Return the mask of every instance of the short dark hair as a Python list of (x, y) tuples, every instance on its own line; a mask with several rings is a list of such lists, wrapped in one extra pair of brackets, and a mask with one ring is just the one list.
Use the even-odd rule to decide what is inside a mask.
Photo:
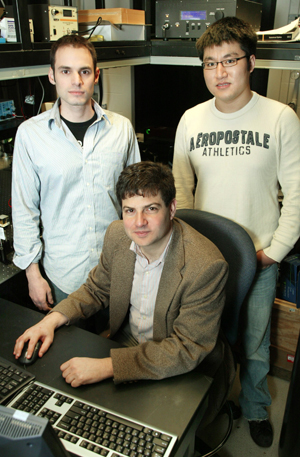
[(250, 24), (236, 17), (225, 17), (211, 24), (200, 38), (196, 41), (196, 47), (200, 59), (203, 60), (203, 57), (205, 48), (213, 46), (220, 46), (224, 42), (230, 43), (233, 42), (238, 42), (241, 48), (249, 57), (256, 54), (257, 35)]
[(51, 47), (50, 54), (50, 64), (53, 71), (54, 72), (55, 61), (56, 53), (59, 48), (67, 46), (71, 46), (75, 48), (79, 48), (83, 47), (87, 49), (90, 53), (93, 61), (94, 71), (96, 71), (97, 63), (97, 54), (95, 49), (92, 43), (88, 40), (81, 36), (77, 35), (65, 35), (53, 43)]
[(165, 164), (148, 161), (144, 161), (130, 165), (121, 172), (116, 185), (116, 192), (118, 200), (121, 206), (123, 199), (132, 197), (136, 195), (144, 196), (155, 196), (160, 192), (162, 198), (167, 208), (175, 197), (176, 193), (174, 178), (171, 169)]

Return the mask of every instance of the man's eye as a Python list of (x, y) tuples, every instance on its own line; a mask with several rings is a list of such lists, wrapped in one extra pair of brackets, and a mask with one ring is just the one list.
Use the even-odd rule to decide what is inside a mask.
[(62, 70), (63, 75), (64, 74), (68, 74), (69, 72), (69, 70)]
[(157, 210), (157, 207), (152, 206), (148, 208), (149, 213), (150, 212), (153, 212)]
[(225, 64), (230, 64), (234, 63), (236, 59), (229, 59), (225, 61)]
[(215, 63), (213, 62), (207, 62), (206, 61), (205, 66), (209, 68), (211, 67), (214, 67), (215, 65)]
[(90, 71), (88, 70), (83, 70), (82, 73), (84, 75), (89, 75), (90, 73)]

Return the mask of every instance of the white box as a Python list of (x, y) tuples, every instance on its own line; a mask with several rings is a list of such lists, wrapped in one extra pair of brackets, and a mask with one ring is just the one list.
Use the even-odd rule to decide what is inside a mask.
[[(7, 42), (17, 42), (16, 32), (15, 27), (15, 23), (14, 18), (8, 18), (4, 17), (0, 22), (0, 26), (1, 32), (2, 37), (6, 39)], [(29, 26), (30, 30), (31, 42), (34, 42), (34, 38), (33, 23), (32, 19), (29, 19)]]
[[(92, 35), (92, 40), (97, 36), (103, 36), (104, 41), (145, 41), (145, 34), (146, 30), (145, 25), (123, 24), (116, 26), (110, 24), (97, 26)], [(79, 31), (82, 32), (89, 29), (90, 30), (96, 24), (88, 23), (79, 23)], [(89, 35), (90, 31), (86, 33)]]

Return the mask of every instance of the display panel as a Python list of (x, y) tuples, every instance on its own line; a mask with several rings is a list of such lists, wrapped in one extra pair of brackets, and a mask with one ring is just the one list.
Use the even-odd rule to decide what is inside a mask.
[(66, 17), (72, 17), (72, 11), (71, 9), (67, 10), (63, 9), (63, 16)]
[(205, 10), (201, 10), (203, 11), (181, 11), (181, 20), (206, 20), (207, 18), (207, 11)]

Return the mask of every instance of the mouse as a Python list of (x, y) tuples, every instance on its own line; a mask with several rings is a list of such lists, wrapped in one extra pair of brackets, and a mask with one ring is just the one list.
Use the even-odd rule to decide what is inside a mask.
[(42, 344), (42, 341), (39, 340), (36, 345), (32, 354), (31, 358), (29, 359), (26, 358), (28, 346), (29, 341), (28, 341), (25, 343), (20, 356), (18, 359), (19, 362), (23, 365), (30, 365), (34, 363), (38, 358), (38, 356), (39, 350)]

